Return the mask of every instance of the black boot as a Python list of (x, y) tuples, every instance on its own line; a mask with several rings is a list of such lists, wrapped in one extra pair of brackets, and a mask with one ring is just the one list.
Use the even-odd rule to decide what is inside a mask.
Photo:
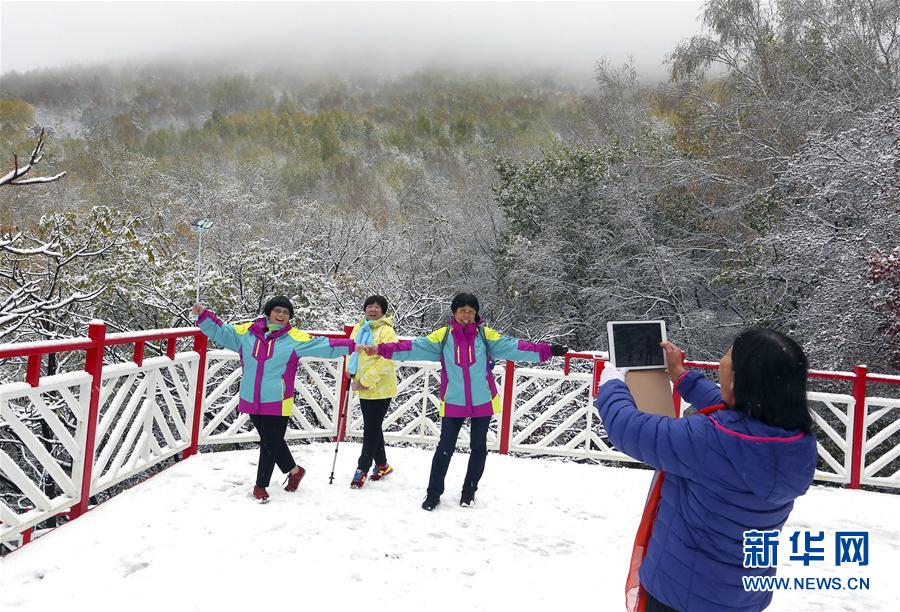
[(475, 500), (474, 493), (475, 492), (463, 490), (461, 494), (460, 502), (460, 506), (467, 507), (471, 507), (474, 503)]
[(421, 506), (423, 510), (431, 511), (435, 509), (440, 502), (440, 495), (428, 494), (427, 495)]

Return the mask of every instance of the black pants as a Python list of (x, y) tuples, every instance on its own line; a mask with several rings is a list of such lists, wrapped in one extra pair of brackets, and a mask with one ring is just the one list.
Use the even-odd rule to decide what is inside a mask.
[(283, 473), (288, 473), (294, 468), (296, 464), (284, 438), (289, 420), (287, 416), (261, 415), (250, 414), (250, 418), (260, 436), (260, 452), (256, 485), (263, 488), (268, 487), (276, 464)]
[[(441, 495), (444, 490), (444, 482), (455, 447), (459, 432), (463, 425), (465, 418), (442, 418), (440, 439), (433, 458), (429, 483), (427, 491), (429, 495)], [(470, 454), (467, 471), (463, 485), (463, 491), (474, 494), (484, 470), (487, 453), (487, 433), (490, 426), (491, 416), (471, 418)]]
[(678, 612), (678, 611), (664, 604), (655, 598), (648, 592), (644, 589), (646, 593), (646, 601), (645, 612)]
[(387, 463), (382, 425), (392, 398), (376, 399), (360, 399), (360, 405), (363, 416), (364, 426), (364, 433), (361, 454), (358, 461), (358, 470), (368, 471), (374, 461), (378, 465), (383, 465)]

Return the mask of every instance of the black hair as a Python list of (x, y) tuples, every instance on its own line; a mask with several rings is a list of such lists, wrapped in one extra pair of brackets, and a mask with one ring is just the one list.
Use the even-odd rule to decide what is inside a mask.
[(453, 299), (450, 306), (451, 312), (455, 312), (459, 308), (468, 306), (474, 309), (476, 314), (476, 319), (479, 318), (479, 303), (478, 299), (474, 294), (462, 292), (456, 295)]
[(380, 306), (382, 311), (382, 315), (386, 314), (388, 309), (388, 303), (385, 297), (378, 295), (372, 295), (367, 297), (363, 305), (363, 311), (370, 305), (376, 303)]
[(264, 307), (264, 313), (267, 317), (270, 316), (271, 312), (275, 307), (280, 306), (286, 308), (289, 312), (290, 319), (294, 317), (294, 308), (288, 297), (281, 295), (283, 296), (276, 296), (267, 301)]
[(767, 424), (787, 430), (798, 430), (811, 434), (813, 427), (813, 420), (807, 405), (807, 386), (808, 364), (807, 358), (799, 344), (785, 334), (771, 329), (751, 328), (738, 335), (732, 345), (732, 361), (734, 373), (735, 408)]

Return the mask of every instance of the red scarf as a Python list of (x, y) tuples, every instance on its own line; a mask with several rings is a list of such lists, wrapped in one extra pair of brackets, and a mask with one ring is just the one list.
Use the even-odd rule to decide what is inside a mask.
[[(627, 612), (644, 612), (646, 605), (646, 592), (642, 587), (639, 580), (639, 570), (646, 553), (650, 540), (661, 497), (661, 490), (665, 475), (662, 470), (657, 470), (652, 481), (645, 506), (635, 538), (625, 587), (626, 603)], [(725, 408), (725, 404), (717, 404), (697, 411), (701, 414), (708, 414)]]

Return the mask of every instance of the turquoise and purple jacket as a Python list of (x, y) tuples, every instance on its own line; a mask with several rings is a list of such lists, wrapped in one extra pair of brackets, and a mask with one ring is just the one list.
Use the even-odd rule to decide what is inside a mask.
[(225, 324), (206, 309), (199, 317), (198, 326), (205, 335), (224, 347), (235, 351), (239, 354), (243, 371), (239, 391), (239, 411), (250, 414), (282, 416), (291, 416), (294, 402), (295, 377), (300, 357), (335, 358), (349, 354), (356, 347), (353, 340), (340, 338), (314, 337), (289, 325), (269, 333), (266, 318), (262, 317), (250, 323), (235, 325)]
[(439, 395), (441, 399), (440, 416), (454, 418), (489, 416), (501, 412), (501, 404), (492, 370), (492, 359), (505, 359), (515, 361), (544, 362), (551, 357), (551, 345), (546, 343), (534, 343), (503, 336), (480, 322), (464, 327), (451, 318), (448, 325), (440, 328), (424, 337), (378, 345), (379, 356), (398, 361), (440, 361), (442, 365)]

